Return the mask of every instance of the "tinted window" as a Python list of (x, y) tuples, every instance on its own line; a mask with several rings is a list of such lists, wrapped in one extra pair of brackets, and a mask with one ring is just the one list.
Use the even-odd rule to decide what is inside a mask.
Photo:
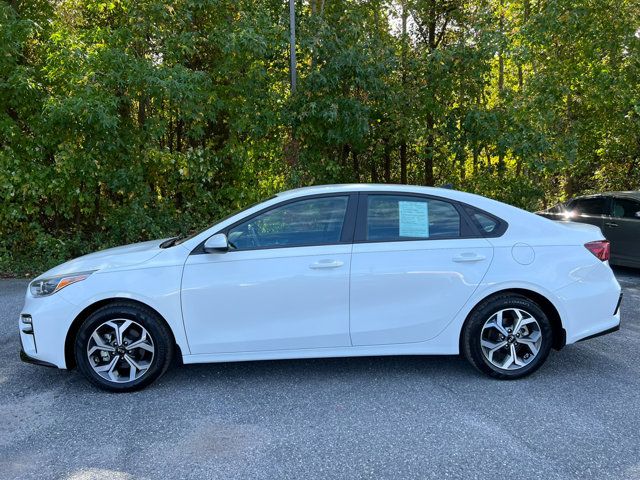
[(587, 198), (585, 199), (578, 199), (573, 202), (571, 206), (572, 210), (577, 214), (594, 215), (603, 215), (605, 212), (606, 202), (606, 198)]
[(348, 202), (348, 196), (318, 198), (297, 201), (272, 209), (230, 229), (228, 233), (228, 237), (231, 247), (239, 250), (259, 248), (288, 247), (339, 243), (341, 235)]
[(373, 241), (396, 241), (412, 239), (443, 238), (460, 237), (460, 215), (454, 206), (448, 202), (409, 196), (371, 195), (368, 198), (366, 225), (366, 239)]
[(497, 229), (500, 223), (495, 219), (484, 213), (479, 211), (472, 207), (465, 207), (467, 213), (471, 218), (481, 232), (488, 234), (494, 233)]
[(612, 213), (614, 217), (623, 218), (627, 218), (640, 219), (640, 217), (636, 216), (636, 213), (640, 212), (640, 202), (634, 200), (621, 198), (615, 198), (613, 201), (613, 206)]

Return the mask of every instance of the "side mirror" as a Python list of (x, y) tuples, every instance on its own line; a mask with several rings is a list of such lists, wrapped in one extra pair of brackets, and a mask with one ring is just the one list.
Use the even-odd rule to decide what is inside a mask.
[(226, 236), (223, 232), (212, 236), (208, 238), (205, 242), (204, 247), (204, 251), (207, 253), (224, 252), (228, 251), (229, 247), (228, 241)]

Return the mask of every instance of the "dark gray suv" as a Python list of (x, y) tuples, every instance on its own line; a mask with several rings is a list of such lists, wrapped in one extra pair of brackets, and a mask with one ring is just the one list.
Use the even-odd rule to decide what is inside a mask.
[(540, 215), (554, 220), (587, 223), (600, 227), (604, 235), (611, 243), (611, 264), (640, 268), (640, 191), (629, 191), (625, 192), (608, 192), (574, 198), (565, 203), (557, 205), (544, 211), (536, 212)]

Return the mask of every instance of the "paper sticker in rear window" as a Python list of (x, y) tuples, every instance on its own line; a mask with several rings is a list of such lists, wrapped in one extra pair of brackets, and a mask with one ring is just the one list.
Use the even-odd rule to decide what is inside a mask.
[(402, 237), (425, 238), (429, 238), (428, 203), (423, 201), (416, 202), (414, 201), (399, 201), (399, 235)]

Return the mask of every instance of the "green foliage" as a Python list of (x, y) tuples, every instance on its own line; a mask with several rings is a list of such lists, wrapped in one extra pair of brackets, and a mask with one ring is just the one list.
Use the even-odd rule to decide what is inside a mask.
[(533, 210), (578, 193), (606, 189), (637, 189), (640, 184), (640, 2), (636, 0), (367, 0), (297, 0), (298, 90), (292, 95), (289, 89), (288, 50), (288, 5), (281, 0), (60, 0), (20, 0), (0, 4), (0, 273), (36, 273), (69, 258), (103, 247), (183, 233), (211, 224), (214, 219), (287, 187), (334, 182), (404, 182), (429, 185), (446, 183)]

